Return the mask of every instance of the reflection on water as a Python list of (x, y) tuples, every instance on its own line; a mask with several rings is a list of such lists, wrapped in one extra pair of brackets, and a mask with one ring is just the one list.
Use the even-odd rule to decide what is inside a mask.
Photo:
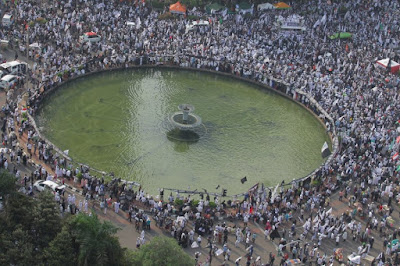
[[(189, 186), (193, 188), (205, 188), (214, 193), (216, 184), (221, 184), (231, 194), (244, 191), (257, 182), (264, 182), (268, 187), (284, 180), (290, 180), (304, 176), (323, 163), (320, 152), (323, 142), (328, 139), (322, 126), (313, 116), (296, 104), (273, 93), (266, 93), (249, 84), (223, 76), (205, 73), (151, 69), (141, 69), (101, 74), (70, 82), (55, 92), (43, 107), (37, 118), (38, 126), (43, 127), (45, 135), (63, 150), (68, 149), (75, 160), (108, 172), (114, 172), (117, 177), (139, 181), (149, 192), (156, 193), (158, 187), (171, 187), (185, 189)], [(168, 132), (172, 129), (165, 124), (169, 116), (176, 111), (176, 106), (182, 103), (190, 103), (196, 107), (196, 113), (202, 118), (204, 131), (198, 141), (192, 143), (168, 140)], [(239, 179), (246, 175), (249, 182), (242, 185)]]

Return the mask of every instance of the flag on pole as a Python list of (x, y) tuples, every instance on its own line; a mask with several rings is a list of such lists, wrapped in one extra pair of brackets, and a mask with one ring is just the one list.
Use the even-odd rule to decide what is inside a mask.
[(394, 160), (398, 159), (399, 155), (399, 152), (397, 152), (392, 156), (392, 160)]
[(400, 141), (400, 137), (399, 135), (396, 139), (396, 143), (399, 143)]
[(389, 150), (392, 150), (395, 144), (395, 140), (394, 137), (390, 145), (389, 146)]
[(324, 158), (328, 157), (331, 153), (331, 152), (328, 145), (326, 141), (325, 141), (322, 147), (321, 152), (322, 158)]
[(241, 183), (243, 184), (247, 181), (247, 177), (245, 175), (245, 177), (241, 179)]

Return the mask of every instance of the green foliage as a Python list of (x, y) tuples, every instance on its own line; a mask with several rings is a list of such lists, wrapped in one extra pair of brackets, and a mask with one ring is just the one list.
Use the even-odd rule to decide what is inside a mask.
[(184, 205), (183, 204), (183, 200), (182, 200), (178, 198), (176, 198), (175, 201), (175, 205), (180, 206)]
[(199, 200), (194, 200), (191, 202), (191, 206), (196, 207), (198, 206), (199, 202)]
[(118, 229), (108, 221), (101, 223), (96, 214), (89, 216), (81, 213), (75, 216), (71, 222), (71, 226), (73, 229), (79, 245), (78, 265), (121, 265), (123, 260), (123, 253), (119, 243), (118, 239), (114, 236)]
[(31, 242), (31, 238), (26, 230), (24, 230), (22, 226), (17, 226), (12, 232), (2, 233), (0, 236), (0, 265), (36, 265), (36, 261), (33, 255), (34, 250), (34, 246)]
[(59, 214), (59, 210), (54, 199), (54, 196), (50, 192), (46, 191), (39, 194), (38, 201), (37, 209), (34, 221), (35, 235), (35, 241), (39, 250), (43, 250), (56, 236), (60, 232), (61, 228), (61, 219)]
[(31, 231), (33, 228), (32, 221), (32, 217), (35, 217), (36, 202), (27, 196), (23, 194), (19, 194), (15, 193), (16, 194), (12, 194), (5, 206), (6, 216), (7, 222), (12, 232), (16, 226), (19, 225), (21, 226), (23, 230)]
[(50, 265), (57, 265), (72, 266), (77, 265), (77, 255), (78, 257), (77, 251), (75, 248), (76, 245), (73, 237), (70, 232), (70, 228), (68, 226), (64, 226), (60, 233), (58, 233), (56, 237), (51, 241), (48, 247), (44, 252), (44, 257), (46, 262)]
[[(7, 173), (0, 172), (0, 183), (5, 185), (0, 187), (0, 192), (8, 196), (4, 208), (4, 212), (0, 217), (0, 265), (112, 265), (132, 265), (125, 262), (132, 257), (126, 257), (115, 235), (118, 229), (109, 222), (101, 222), (96, 215), (91, 216), (80, 214), (62, 219), (60, 216), (58, 206), (54, 199), (54, 195), (48, 192), (40, 192), (37, 200), (22, 194), (10, 191), (14, 184), (15, 177), (9, 177)], [(12, 182), (6, 182), (9, 178)]]
[(311, 186), (315, 187), (316, 186), (320, 185), (321, 183), (321, 181), (317, 179), (315, 179), (311, 181)]
[(165, 5), (166, 6), (165, 2), (159, 1), (151, 1), (151, 4), (154, 9), (160, 9), (160, 10), (164, 9)]
[(215, 202), (209, 202), (209, 207), (212, 208), (216, 208), (217, 206)]
[(7, 195), (15, 193), (16, 187), (15, 183), (16, 181), (15, 176), (12, 175), (7, 171), (3, 169), (1, 169), (0, 172), (0, 196), (4, 197)]
[(199, 0), (181, 0), (179, 1), (189, 9), (193, 9), (191, 8), (196, 7), (198, 8), (200, 5), (204, 6), (204, 5), (203, 1)]
[(144, 245), (138, 250), (132, 253), (127, 253), (127, 260), (129, 259), (130, 265), (141, 266), (173, 266), (177, 265), (182, 266), (191, 266), (195, 264), (194, 260), (180, 247), (174, 239), (166, 237), (154, 237), (148, 244)]
[(79, 181), (80, 183), (83, 177), (83, 175), (80, 171), (77, 175), (77, 177)]

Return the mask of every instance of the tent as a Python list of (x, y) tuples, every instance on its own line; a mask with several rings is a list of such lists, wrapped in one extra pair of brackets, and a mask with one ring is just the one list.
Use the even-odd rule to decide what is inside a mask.
[(244, 14), (248, 13), (252, 14), (253, 12), (253, 5), (248, 4), (250, 3), (244, 2), (240, 2), (237, 6), (236, 4), (236, 8), (239, 13)]
[(274, 5), (276, 9), (288, 9), (292, 7), (287, 4), (283, 2), (278, 2), (280, 3), (274, 4)]
[(334, 39), (340, 38), (341, 39), (351, 38), (352, 36), (352, 34), (348, 32), (338, 32), (340, 33), (336, 33), (330, 36), (329, 38), (333, 40)]
[(221, 11), (227, 8), (217, 3), (213, 3), (208, 5), (205, 8), (206, 12), (209, 14), (213, 14)]
[(171, 13), (180, 14), (186, 14), (186, 7), (183, 5), (178, 1), (178, 2), (174, 3), (176, 4), (171, 4), (169, 8), (169, 9)]
[(388, 68), (389, 60), (390, 60), (390, 69), (391, 73), (397, 73), (400, 69), (400, 64), (388, 58), (380, 60), (379, 60), (376, 62), (379, 66), (384, 68), (386, 69)]
[(273, 9), (277, 8), (273, 5), (269, 3), (262, 3), (264, 4), (259, 4), (257, 7), (257, 8), (259, 11)]
[(361, 257), (360, 255), (352, 254), (348, 256), (348, 259), (350, 262), (355, 264), (358, 265), (361, 263)]

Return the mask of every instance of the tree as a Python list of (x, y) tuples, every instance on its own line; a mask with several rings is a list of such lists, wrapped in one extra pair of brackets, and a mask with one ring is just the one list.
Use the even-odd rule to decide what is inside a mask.
[(22, 229), (22, 226), (17, 226), (15, 230), (11, 232), (3, 232), (0, 237), (0, 265), (37, 265), (36, 260), (32, 254), (33, 254), (34, 247), (31, 242), (31, 238), (26, 231)]
[(3, 169), (1, 169), (0, 172), (0, 196), (4, 197), (4, 196), (15, 193), (16, 189), (15, 181), (16, 182), (15, 176), (14, 176), (7, 171)]
[(16, 194), (11, 194), (7, 203), (5, 206), (6, 215), (7, 223), (12, 232), (16, 225), (21, 225), (23, 230), (31, 232), (33, 228), (33, 218), (35, 217), (36, 207), (37, 202), (25, 195), (18, 193), (14, 193)]
[(191, 266), (195, 264), (195, 262), (177, 243), (174, 239), (166, 237), (154, 237), (149, 243), (140, 247), (140, 249), (132, 253), (126, 253), (127, 259), (131, 260), (131, 265), (144, 266), (173, 266), (177, 265), (184, 266)]
[(100, 222), (98, 218), (94, 213), (90, 216), (81, 213), (74, 217), (71, 223), (71, 227), (77, 239), (77, 243), (79, 244), (79, 248), (78, 265), (121, 265), (123, 262), (123, 251), (117, 238), (115, 235), (118, 229), (108, 221)]
[(15, 180), (16, 182), (15, 176), (12, 175), (7, 171), (3, 169), (0, 169), (0, 198), (3, 198), (4, 202), (4, 204), (7, 204), (7, 202), (9, 195), (15, 193), (16, 191), (16, 187)]
[(61, 230), (61, 223), (60, 212), (56, 202), (54, 198), (54, 195), (47, 191), (39, 193), (38, 201), (35, 214), (33, 226), (34, 226), (35, 237), (34, 238), (36, 241), (36, 247), (40, 254), (43, 249), (47, 247), (50, 242), (54, 239)]
[(45, 249), (44, 254), (44, 260), (47, 265), (57, 265), (72, 266), (77, 265), (77, 260), (78, 252), (75, 248), (75, 240), (70, 232), (70, 228), (66, 224), (62, 229), (60, 233), (58, 233), (56, 237), (50, 242), (49, 246)]

